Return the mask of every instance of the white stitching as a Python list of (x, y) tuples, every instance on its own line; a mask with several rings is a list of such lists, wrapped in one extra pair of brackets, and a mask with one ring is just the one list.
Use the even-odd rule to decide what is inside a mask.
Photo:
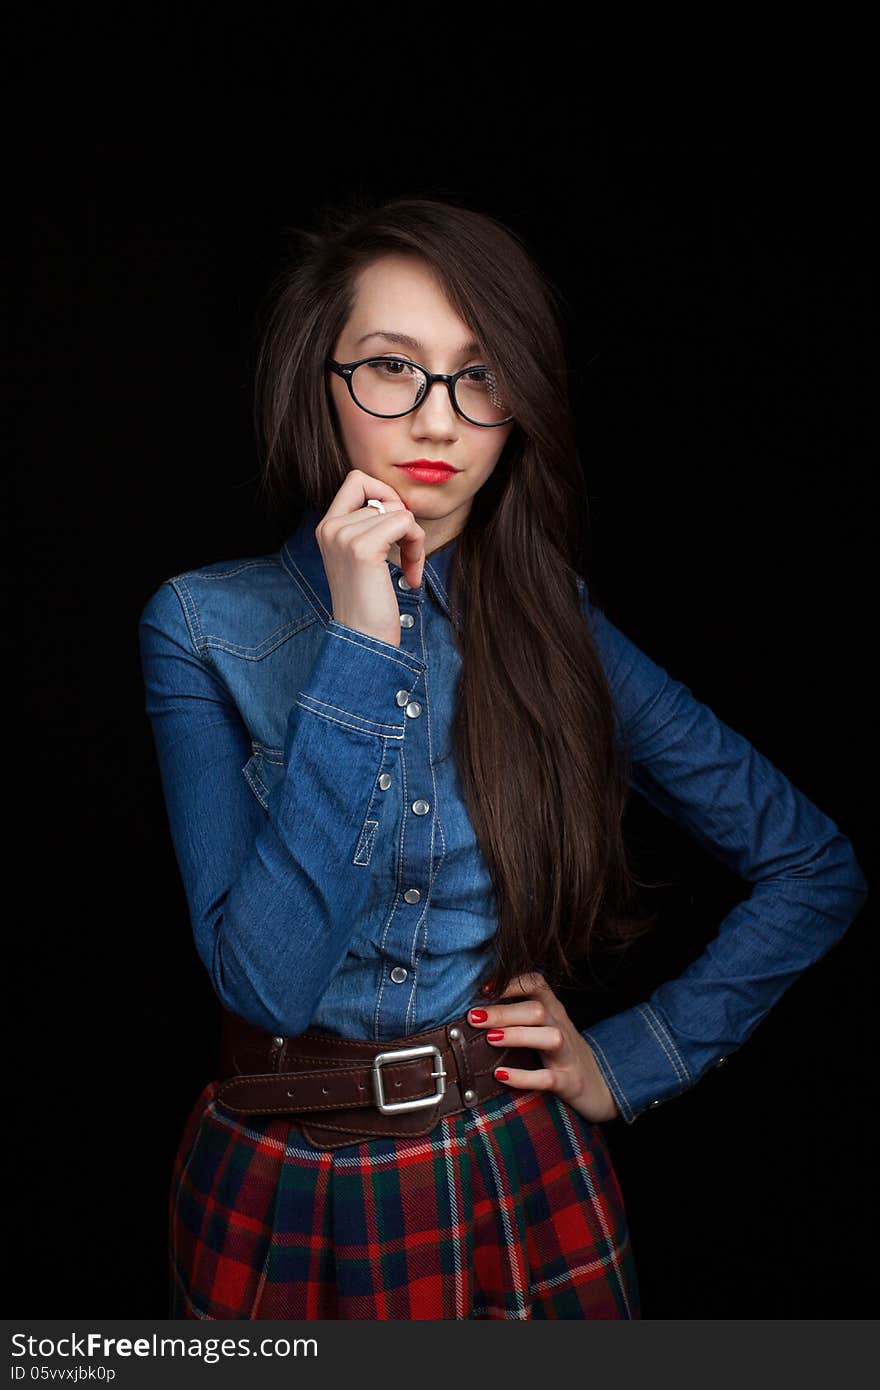
[(184, 579), (169, 581), (177, 594), (183, 611), (193, 649), (202, 660), (206, 660), (205, 654), (202, 648), (202, 633), (197, 609), (192, 595)]
[[(427, 668), (428, 664), (425, 640), (424, 609), (420, 606), (418, 614), (419, 626), (419, 637), (425, 662), (424, 690), (428, 765), (432, 783), (432, 802), (433, 810), (428, 865), (428, 879), (423, 913), (413, 930), (411, 949), (411, 959), (413, 971), (413, 982), (407, 1014), (408, 1025), (416, 1016), (416, 982), (418, 974), (418, 965), (422, 955), (426, 951), (429, 937), (429, 909), (437, 877), (446, 855), (445, 837), (439, 815), (437, 784), (432, 751), (432, 734), (431, 701)], [(434, 864), (435, 839), (438, 828), (443, 847), (438, 864)], [(422, 943), (418, 943), (419, 930), (422, 926)]]
[(288, 573), (289, 577), (300, 590), (307, 603), (312, 607), (322, 624), (326, 625), (332, 616), (320, 599), (293, 558), (286, 542), (280, 553), (282, 566)]
[(278, 562), (272, 558), (267, 559), (257, 558), (237, 564), (235, 568), (207, 573), (205, 568), (197, 568), (183, 572), (174, 578), (185, 579), (192, 577), (208, 580), (221, 579), (232, 577), (248, 569), (257, 567), (270, 568), (279, 568)]
[(661, 1047), (673, 1066), (678, 1077), (680, 1086), (683, 1090), (684, 1080), (690, 1081), (690, 1076), (685, 1063), (662, 1021), (650, 1005), (638, 1005), (638, 1011), (643, 1015), (657, 1037)]
[[(404, 733), (404, 726), (398, 726), (380, 723), (365, 719), (360, 723), (349, 722), (324, 712), (325, 708), (329, 709), (336, 708), (328, 705), (323, 708), (315, 708), (306, 701), (312, 698), (306, 696), (301, 692), (295, 703), (305, 710), (329, 721), (357, 732), (366, 733), (376, 737), (387, 737), (402, 741)], [(349, 720), (356, 720), (362, 717), (345, 711), (341, 712), (349, 715)]]
[(257, 644), (252, 646), (233, 642), (223, 637), (212, 635), (205, 635), (205, 645), (222, 650), (246, 660), (261, 660), (270, 655), (287, 641), (304, 630), (315, 625), (315, 620), (307, 615), (301, 619), (290, 623), (276, 629)]
[[(328, 626), (327, 634), (338, 639), (346, 641), (362, 650), (370, 651), (404, 668), (416, 677), (420, 676), (423, 672), (422, 668), (409, 661), (391, 655), (383, 651), (377, 651), (370, 643), (358, 641), (344, 633), (337, 632)], [(399, 650), (390, 644), (383, 644), (394, 650)], [(372, 641), (378, 642), (382, 639), (373, 638)]]

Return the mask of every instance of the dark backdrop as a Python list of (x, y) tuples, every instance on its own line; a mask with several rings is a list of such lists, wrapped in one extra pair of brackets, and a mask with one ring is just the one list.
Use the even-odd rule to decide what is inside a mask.
[[(519, 29), (508, 6), (428, 13), (356, 5), (238, 16), (157, 9), (103, 19), (41, 13), (17, 29), (10, 138), (15, 232), (13, 351), (20, 439), (6, 465), (20, 480), (14, 614), (22, 617), (23, 682), (12, 679), (26, 754), (11, 799), (24, 798), (23, 837), (10, 865), (8, 898), (21, 903), (11, 935), (12, 1117), (8, 1132), (15, 1316), (165, 1316), (168, 1175), (183, 1120), (215, 1062), (217, 1006), (194, 949), (164, 811), (137, 659), (137, 616), (148, 595), (173, 572), (276, 547), (291, 519), (261, 510), (249, 409), (256, 312), (285, 255), (285, 229), (345, 193), (450, 195), (501, 218), (522, 234), (563, 295), (581, 454), (589, 492), (591, 573), (612, 620), (772, 760), (851, 835), (866, 871), (873, 687), (866, 667), (873, 613), (865, 598), (871, 498), (867, 453), (868, 235), (866, 105), (833, 51), (788, 49), (784, 65), (727, 50), (732, 67), (683, 59), (673, 38), (614, 48), (536, 22)], [(876, 1305), (871, 1217), (874, 1037), (869, 905), (839, 945), (791, 988), (744, 1048), (683, 1098), (606, 1131), (627, 1201), (648, 1318), (866, 1318)], [(634, 951), (602, 1013), (639, 1001), (701, 950), (743, 888), (681, 832), (635, 798), (628, 815), (642, 870), (660, 879), (658, 930)], [(587, 989), (566, 1001), (583, 1026), (599, 1007)]]

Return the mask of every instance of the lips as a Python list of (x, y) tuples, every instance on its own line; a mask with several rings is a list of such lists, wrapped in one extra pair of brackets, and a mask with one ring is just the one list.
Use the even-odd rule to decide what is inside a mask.
[(419, 459), (406, 462), (395, 466), (402, 468), (406, 468), (410, 467), (428, 469), (436, 471), (443, 470), (453, 473), (459, 471), (444, 461), (440, 460)]

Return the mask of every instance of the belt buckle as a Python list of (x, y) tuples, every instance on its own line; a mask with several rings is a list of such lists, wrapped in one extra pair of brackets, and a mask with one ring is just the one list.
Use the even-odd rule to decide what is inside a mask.
[[(439, 1048), (433, 1045), (423, 1045), (410, 1048), (388, 1051), (377, 1054), (372, 1063), (372, 1074), (375, 1102), (380, 1112), (384, 1114), (418, 1109), (433, 1105), (444, 1095), (446, 1087), (445, 1078), (447, 1074), (443, 1067), (443, 1060)], [(384, 1095), (381, 1072), (381, 1066), (388, 1062), (409, 1060), (414, 1058), (431, 1055), (436, 1059), (438, 1069), (430, 1073), (437, 1083), (433, 1095), (400, 1102), (386, 1102)]]

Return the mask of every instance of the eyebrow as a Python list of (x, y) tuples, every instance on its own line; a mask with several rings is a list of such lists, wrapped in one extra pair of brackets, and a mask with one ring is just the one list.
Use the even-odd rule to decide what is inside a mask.
[[(363, 335), (357, 340), (355, 347), (359, 347), (368, 339), (374, 337), (380, 337), (419, 352), (425, 352), (424, 345), (418, 340), (406, 334), (400, 332), (387, 330), (376, 330)], [(462, 345), (459, 351), (459, 356), (465, 357), (482, 351), (480, 344), (473, 340)]]

